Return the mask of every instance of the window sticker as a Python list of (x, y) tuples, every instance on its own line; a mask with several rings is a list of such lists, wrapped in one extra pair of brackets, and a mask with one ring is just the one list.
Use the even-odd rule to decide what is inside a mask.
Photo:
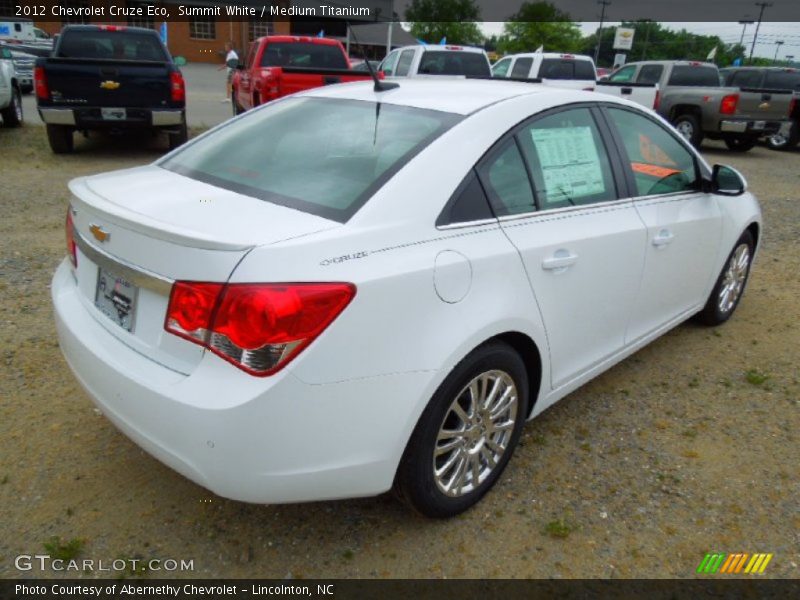
[(545, 129), (532, 129), (531, 134), (540, 162), (548, 203), (605, 193), (605, 189), (599, 153), (595, 144), (591, 126)]

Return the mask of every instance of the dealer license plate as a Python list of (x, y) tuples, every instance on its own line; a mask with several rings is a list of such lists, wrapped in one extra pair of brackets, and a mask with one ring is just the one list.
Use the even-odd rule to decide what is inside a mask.
[(126, 118), (126, 109), (124, 108), (110, 107), (112, 108), (101, 108), (101, 115), (104, 120), (116, 121), (125, 120)]
[(764, 129), (766, 125), (766, 121), (754, 121), (752, 129), (757, 130), (762, 130)]
[(95, 305), (100, 311), (127, 331), (132, 331), (138, 292), (138, 288), (127, 280), (100, 267), (98, 278), (95, 299)]

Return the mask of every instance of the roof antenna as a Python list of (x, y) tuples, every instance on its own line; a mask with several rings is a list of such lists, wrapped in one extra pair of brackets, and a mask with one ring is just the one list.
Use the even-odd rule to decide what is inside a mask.
[(380, 92), (387, 91), (392, 89), (399, 88), (399, 83), (383, 81), (379, 79), (364, 51), (363, 47), (358, 40), (354, 30), (349, 21), (346, 21), (348, 29), (354, 40), (361, 50), (365, 62), (368, 70), (374, 82), (374, 92)]

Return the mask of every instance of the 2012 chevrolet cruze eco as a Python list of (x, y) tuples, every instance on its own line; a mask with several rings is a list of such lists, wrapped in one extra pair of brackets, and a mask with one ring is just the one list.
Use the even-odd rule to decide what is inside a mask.
[(741, 297), (760, 234), (760, 209), (741, 176), (728, 167), (711, 168), (673, 129), (648, 109), (607, 96), (501, 81), (406, 81), (397, 90), (377, 91), (368, 83), (322, 88), (276, 101), (219, 126), (152, 165), (73, 180), (67, 219), (67, 257), (53, 278), (52, 293), (61, 348), (76, 377), (102, 411), (129, 437), (167, 465), (221, 496), (250, 502), (276, 503), (375, 495), (395, 487), (414, 508), (430, 516), (450, 516), (472, 506), (495, 483), (511, 456), (524, 421), (692, 315), (712, 325), (729, 319)]

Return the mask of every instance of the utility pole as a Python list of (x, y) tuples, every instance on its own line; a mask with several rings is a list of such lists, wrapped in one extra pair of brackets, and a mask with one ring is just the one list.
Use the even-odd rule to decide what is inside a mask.
[(645, 26), (645, 39), (641, 56), (640, 60), (645, 60), (646, 53), (649, 41), (651, 24), (652, 21), (649, 19), (642, 19), (641, 21)]
[(784, 44), (784, 41), (778, 40), (779, 41), (775, 41), (776, 47), (775, 55), (773, 60), (773, 64), (777, 63), (777, 58), (780, 47)]
[(599, 26), (597, 34), (598, 38), (596, 46), (594, 59), (595, 65), (597, 65), (599, 57), (601, 43), (602, 41), (602, 31), (605, 15), (605, 11), (607, 6), (611, 4), (610, 0), (599, 0), (596, 2), (602, 6)]
[(755, 4), (760, 7), (759, 15), (752, 45), (749, 58), (749, 62), (752, 63), (752, 60), (755, 46), (756, 46), (758, 34), (763, 17), (764, 12), (767, 7), (773, 6), (774, 5), (770, 2), (763, 1), (765, 2), (756, 2)]
[(747, 25), (752, 24), (756, 21), (750, 20), (741, 20), (737, 23), (743, 25), (743, 27), (742, 34), (740, 40), (739, 45), (743, 47), (743, 42), (746, 30)]

